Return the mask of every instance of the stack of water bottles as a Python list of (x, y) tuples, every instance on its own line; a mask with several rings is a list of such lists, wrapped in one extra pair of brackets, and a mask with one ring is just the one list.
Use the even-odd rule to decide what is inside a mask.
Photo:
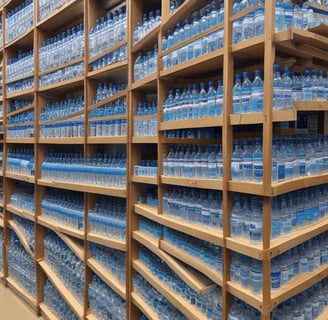
[(36, 298), (36, 276), (35, 263), (32, 257), (26, 252), (24, 248), (21, 244), (16, 234), (12, 231), (10, 235), (11, 239), (11, 244), (7, 254), (8, 264), (8, 273), (9, 277), (16, 281), (20, 285), (22, 289), (30, 295)]
[(214, 128), (213, 127), (211, 128), (194, 128), (186, 129), (166, 130), (164, 132), (164, 137), (168, 139), (172, 138), (175, 139), (177, 138), (182, 139), (206, 139), (213, 138), (213, 135), (218, 134), (216, 135), (220, 135), (218, 131)]
[(41, 203), (41, 212), (42, 216), (53, 221), (55, 221), (78, 230), (84, 230), (84, 202), (83, 195), (78, 193), (65, 191), (65, 192), (47, 190), (44, 198)]
[(163, 225), (160, 224), (152, 220), (146, 218), (142, 216), (140, 216), (139, 219), (139, 230), (146, 233), (155, 238), (158, 239), (162, 238), (163, 234)]
[(54, 1), (48, 0), (40, 0), (39, 5), (39, 21), (41, 21), (59, 9), (67, 3), (70, 1), (68, 0), (58, 0)]
[(122, 46), (107, 54), (91, 63), (90, 65), (92, 69), (92, 70), (96, 70), (118, 62), (123, 61), (127, 59), (127, 46), (126, 44)]
[(104, 282), (98, 277), (99, 276), (94, 275), (88, 289), (88, 294), (90, 305), (91, 312), (99, 319), (126, 320), (127, 318), (127, 309), (126, 302)]
[(10, 172), (27, 175), (34, 175), (34, 152), (33, 148), (24, 147), (22, 148), (13, 148), (9, 150), (7, 158), (7, 166), (6, 171)]
[(223, 84), (222, 80), (219, 80), (216, 88), (213, 81), (209, 81), (207, 89), (205, 83), (201, 82), (200, 87), (196, 84), (186, 86), (182, 89), (171, 90), (163, 105), (163, 115), (164, 113), (163, 121), (166, 122), (181, 120), (186, 120), (202, 118), (210, 118), (222, 115), (223, 103)]
[(30, 138), (34, 137), (34, 126), (30, 125), (31, 126), (8, 127), (7, 128), (7, 138)]
[(34, 101), (35, 100), (29, 101), (31, 100), (26, 100), (12, 99), (14, 100), (10, 100), (10, 105), (8, 109), (8, 113), (10, 113), (18, 110), (28, 106), (31, 105), (33, 105)]
[(328, 264), (328, 233), (326, 232), (295, 247), (272, 259), (271, 264), (271, 290), (277, 290), (286, 285), (298, 275), (312, 274), (320, 268)]
[(100, 18), (96, 19), (96, 23), (95, 27), (89, 30), (89, 58), (92, 58), (116, 45), (127, 38), (127, 24), (126, 7), (124, 6), (118, 10), (112, 11), (114, 12), (109, 12), (104, 16)]
[(5, 42), (6, 44), (23, 34), (31, 28), (33, 27), (34, 19), (34, 0), (26, 0), (19, 5), (6, 13), (5, 26)]
[(82, 23), (78, 25), (42, 42), (41, 46), (39, 50), (39, 67), (41, 72), (64, 64), (79, 58), (82, 58), (84, 54), (84, 27)]
[(126, 252), (99, 245), (94, 243), (90, 243), (89, 248), (92, 253), (94, 259), (95, 259), (101, 264), (106, 267), (106, 268), (119, 282), (124, 287), (126, 283)]
[(117, 94), (126, 89), (127, 89), (127, 84), (122, 84), (106, 82), (99, 82), (97, 88), (96, 92), (96, 96), (94, 100), (93, 99), (93, 104), (96, 104), (101, 101), (105, 99), (113, 96)]
[(96, 118), (114, 116), (121, 115), (125, 115), (127, 111), (126, 101), (126, 97), (123, 97), (107, 104), (103, 105), (102, 106), (91, 110), (90, 113), (90, 118)]
[(19, 50), (18, 53), (17, 57), (15, 57), (8, 59), (8, 61), (6, 71), (6, 82), (9, 82), (24, 78), (28, 76), (31, 76), (34, 72), (34, 59), (33, 50), (27, 51), (28, 52), (23, 52)]
[(151, 11), (147, 14), (148, 13), (144, 13), (142, 19), (140, 19), (134, 29), (133, 34), (133, 42), (135, 43), (137, 42), (144, 37), (157, 26), (161, 23), (161, 12), (159, 8), (155, 13)]
[(163, 155), (163, 175), (175, 177), (193, 178), (212, 179), (222, 179), (223, 170), (222, 151), (221, 145), (210, 145), (206, 146), (198, 145), (170, 145), (169, 155)]
[(134, 175), (139, 176), (149, 176), (153, 177), (157, 176), (158, 168), (157, 160), (140, 160), (139, 164), (134, 166)]
[(84, 290), (84, 270), (85, 272), (84, 262), (78, 259), (70, 249), (56, 234), (49, 230), (48, 230), (45, 236), (44, 241), (44, 257), (45, 261), (48, 265), (57, 275), (65, 286), (75, 297), (81, 304), (83, 304)]
[(34, 122), (34, 110), (27, 110), (29, 111), (25, 111), (13, 116), (8, 117), (8, 124), (21, 124), (30, 122)]
[(223, 252), (222, 247), (213, 244), (204, 240), (199, 239), (194, 237), (170, 228), (164, 227), (163, 229), (164, 233), (163, 240), (180, 249), (184, 251), (195, 258), (200, 260), (209, 267), (213, 269), (221, 274), (223, 273)]
[(21, 218), (20, 216), (14, 215), (13, 216), (12, 220), (17, 224), (19, 228), (24, 234), (30, 249), (33, 253), (35, 248), (34, 243), (34, 237), (35, 239), (34, 232), (34, 222), (31, 221), (27, 219)]
[[(134, 136), (157, 136), (157, 127), (158, 121), (156, 115), (157, 117), (158, 108), (157, 101), (152, 101), (154, 102), (140, 102), (137, 107), (136, 109), (134, 123)], [(138, 120), (139, 115), (140, 116), (142, 117), (147, 116), (155, 116), (151, 118), (142, 119)]]
[(6, 84), (6, 92), (7, 94), (11, 94), (28, 89), (30, 89), (34, 87), (34, 78), (32, 77), (28, 78), (21, 80), (12, 83)]
[[(186, 317), (158, 291), (145, 280), (139, 273), (135, 272), (133, 279), (133, 292), (139, 295), (156, 314), (158, 319), (165, 320), (169, 319), (180, 320), (187, 320), (188, 318)], [(142, 315), (139, 320), (148, 320), (147, 316)]]
[(126, 153), (116, 154), (99, 153), (94, 155), (86, 160), (84, 160), (82, 153), (75, 152), (71, 153), (58, 153), (49, 151), (46, 156), (41, 166), (41, 171), (42, 179), (86, 184), (95, 185), (100, 185), (108, 187), (122, 188), (126, 188)]
[(228, 320), (260, 320), (261, 318), (261, 313), (257, 310), (243, 301), (238, 299), (239, 298), (234, 297), (233, 299), (233, 303), (230, 309), (228, 316)]
[(144, 51), (139, 51), (137, 59), (135, 60), (134, 67), (134, 81), (136, 82), (156, 73), (157, 69), (158, 59), (158, 49), (156, 44), (153, 51), (149, 51), (146, 53), (142, 52)]
[(79, 118), (75, 118), (70, 121), (66, 121), (57, 123), (42, 125), (40, 125), (40, 138), (75, 138), (84, 137), (84, 123), (83, 119), (81, 120), (77, 120), (82, 118), (80, 116)]
[(103, 120), (91, 121), (90, 124), (90, 136), (93, 137), (126, 137), (127, 135), (127, 119), (114, 119), (112, 120)]
[(164, 261), (143, 246), (139, 246), (139, 260), (147, 266), (158, 280), (169, 287), (176, 294), (183, 298), (187, 304), (193, 305), (209, 319), (221, 319), (222, 315), (222, 298), (221, 289), (219, 286), (215, 286), (210, 292), (201, 294), (198, 293), (188, 286), (185, 282), (180, 279), (178, 275), (169, 268)]
[(219, 230), (222, 229), (222, 192), (203, 189), (176, 187), (170, 187), (163, 197), (163, 213), (171, 216), (177, 219), (185, 221), (191, 224), (201, 225)]
[[(328, 279), (326, 278), (304, 291), (280, 304), (272, 311), (271, 318), (273, 320), (305, 319), (303, 320), (312, 319), (317, 319), (323, 312), (326, 308), (328, 304)], [(260, 319), (260, 317), (256, 318), (252, 318), (249, 320)], [(234, 307), (236, 311), (237, 307)], [(245, 319), (243, 318), (237, 318), (240, 319)]]
[(34, 214), (35, 207), (34, 206), (34, 186), (30, 184), (21, 182), (17, 182), (13, 193), (10, 197), (10, 205), (12, 205), (16, 207), (21, 209), (26, 210)]
[(29, 138), (34, 137), (34, 126), (33, 124), (27, 125), (23, 125), (22, 127), (22, 124), (27, 123), (26, 124), (35, 122), (34, 121), (34, 111), (33, 109), (31, 110), (25, 111), (16, 115), (8, 117), (7, 123), (12, 126), (7, 127), (7, 137), (10, 138)]
[(126, 241), (126, 201), (125, 199), (110, 197), (100, 197), (93, 208), (88, 213), (89, 222), (90, 226), (90, 232), (102, 235), (122, 241)]
[(58, 319), (63, 319), (78, 320), (79, 318), (70, 308), (66, 302), (58, 292), (57, 290), (48, 279), (47, 279), (46, 283), (44, 287), (44, 302), (49, 309), (55, 314)]
[(149, 188), (148, 188), (145, 195), (139, 195), (137, 201), (140, 204), (145, 203), (156, 208), (158, 207), (158, 188), (156, 187), (151, 187)]
[(185, 0), (170, 0), (170, 15), (171, 15), (183, 4)]

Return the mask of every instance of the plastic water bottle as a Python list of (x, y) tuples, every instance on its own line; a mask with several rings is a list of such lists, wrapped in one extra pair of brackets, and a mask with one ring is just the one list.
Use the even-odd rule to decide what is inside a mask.
[(259, 138), (256, 138), (255, 141), (255, 145), (253, 155), (253, 181), (258, 182), (262, 182), (263, 180), (263, 163), (262, 148), (261, 143)]
[(207, 100), (208, 99), (207, 94), (205, 87), (205, 83), (202, 82), (200, 85), (200, 91), (198, 97), (198, 101), (199, 117), (202, 118), (208, 117)]
[(255, 10), (254, 15), (254, 22), (255, 36), (259, 36), (264, 34), (264, 21), (265, 17), (264, 12), (264, 7), (262, 3), (260, 5), (259, 3)]
[(275, 31), (279, 31), (284, 30), (285, 26), (285, 11), (284, 0), (276, 0), (275, 15)]
[(280, 109), (283, 108), (283, 104), (284, 96), (283, 94), (284, 90), (282, 79), (280, 74), (279, 65), (277, 64), (274, 65), (273, 93), (273, 99), (272, 106), (274, 110)]
[(134, 65), (134, 73), (135, 81), (137, 81), (143, 78), (143, 72), (144, 74), (143, 65), (143, 53), (140, 51)]
[(208, 85), (207, 100), (207, 116), (210, 117), (214, 117), (218, 115), (217, 113), (216, 100), (216, 95), (217, 93), (214, 87), (214, 82), (210, 81)]
[(215, 105), (216, 111), (215, 116), (220, 116), (222, 115), (223, 105), (223, 82), (222, 80), (218, 80), (218, 85), (216, 93)]
[(283, 107), (286, 108), (291, 108), (292, 106), (292, 91), (293, 83), (291, 78), (289, 74), (289, 70), (288, 67), (285, 67), (283, 76), (282, 80), (284, 91), (284, 102)]
[(242, 180), (243, 174), (242, 154), (242, 151), (240, 147), (239, 142), (240, 141), (236, 140), (234, 142), (234, 149), (231, 158), (231, 179), (234, 180), (238, 181)]
[(236, 114), (240, 114), (242, 111), (242, 91), (241, 78), (239, 74), (236, 74), (235, 77), (235, 84), (233, 88), (233, 113)]
[(289, 29), (292, 25), (293, 13), (293, 2), (292, 4), (291, 0), (283, 0), (284, 10), (284, 28), (285, 30)]
[(242, 39), (245, 40), (253, 38), (255, 34), (254, 21), (254, 14), (255, 13), (251, 12), (244, 17), (242, 27)]
[(242, 103), (241, 112), (244, 113), (250, 113), (251, 109), (251, 94), (252, 88), (251, 90), (252, 85), (251, 81), (250, 81), (248, 72), (244, 72), (243, 75), (244, 80), (242, 84), (242, 99), (241, 97)]
[(297, 3), (294, 5), (293, 14), (292, 26), (297, 29), (302, 29), (303, 27), (303, 17), (302, 10), (299, 4)]
[(310, 71), (308, 70), (305, 71), (305, 76), (302, 88), (303, 100), (306, 101), (311, 101), (313, 100), (312, 89), (312, 80), (310, 75)]
[(243, 20), (241, 19), (237, 19), (233, 21), (233, 41), (232, 39), (233, 44), (236, 44), (242, 41), (243, 39)]
[(253, 163), (252, 150), (250, 145), (249, 145), (247, 140), (244, 140), (243, 143), (242, 163), (243, 180), (246, 181), (252, 181), (253, 179)]
[(264, 95), (263, 81), (261, 78), (261, 74), (259, 70), (255, 70), (255, 77), (252, 83), (251, 90), (251, 112), (262, 112), (263, 110), (263, 93)]

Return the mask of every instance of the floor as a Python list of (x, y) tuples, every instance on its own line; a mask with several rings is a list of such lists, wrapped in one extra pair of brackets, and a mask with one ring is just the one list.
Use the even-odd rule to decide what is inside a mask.
[(4, 287), (4, 285), (0, 283), (0, 308), (1, 312), (0, 319), (7, 320), (42, 320), (42, 318), (37, 316), (35, 312), (26, 304), (19, 298), (8, 288)]

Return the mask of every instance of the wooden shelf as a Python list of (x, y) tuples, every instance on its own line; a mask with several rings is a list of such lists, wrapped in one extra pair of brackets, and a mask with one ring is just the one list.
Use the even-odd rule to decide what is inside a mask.
[(325, 308), (322, 314), (318, 315), (320, 316), (315, 320), (326, 320), (328, 317), (328, 307), (325, 307)]
[(57, 316), (52, 312), (44, 302), (43, 302), (39, 304), (41, 312), (41, 313), (44, 319), (49, 320), (59, 320)]
[(191, 224), (183, 220), (178, 220), (170, 217), (166, 215), (158, 214), (157, 209), (151, 206), (144, 204), (134, 204), (134, 212), (147, 218), (171, 228), (182, 232), (188, 234), (192, 236), (212, 243), (223, 247), (223, 235), (221, 230), (216, 230), (213, 228), (204, 227), (199, 225)]
[(5, 177), (25, 182), (32, 183), (34, 184), (35, 182), (35, 177), (31, 175), (17, 174), (19, 173), (10, 172), (6, 171), (5, 173)]
[(30, 211), (28, 211), (24, 209), (19, 208), (11, 204), (7, 204), (6, 206), (6, 210), (12, 213), (25, 219), (27, 219), (31, 221), (34, 221), (34, 213)]
[(56, 234), (57, 234), (59, 238), (61, 238), (77, 257), (82, 261), (84, 261), (84, 247), (80, 242), (79, 240), (75, 239), (72, 238), (62, 233), (57, 231)]
[(37, 22), (36, 25), (39, 28), (46, 31), (50, 31), (55, 30), (60, 27), (70, 22), (76, 18), (83, 15), (84, 9), (83, 0), (72, 0), (65, 4), (47, 17), (42, 20)]
[(61, 295), (66, 302), (75, 313), (78, 317), (82, 318), (84, 313), (84, 309), (83, 307), (71, 292), (67, 289), (65, 285), (52, 269), (50, 268), (44, 260), (38, 262), (41, 267), (57, 290)]
[(161, 122), (159, 125), (159, 130), (163, 131), (166, 130), (182, 129), (191, 128), (196, 128), (215, 127), (222, 126), (223, 124), (223, 118), (221, 117), (215, 117), (211, 118), (203, 118), (188, 120), (183, 120), (167, 122)]
[(87, 110), (90, 111), (98, 108), (111, 103), (126, 96), (127, 96), (128, 91), (126, 90), (122, 90), (116, 94), (100, 101), (95, 104), (92, 104), (87, 107)]
[(328, 101), (294, 101), (293, 104), (297, 111), (328, 111)]
[(98, 320), (96, 316), (91, 313), (92, 314), (88, 314), (86, 317), (87, 320)]
[(145, 144), (157, 144), (158, 142), (158, 137), (156, 136), (136, 136), (132, 137), (132, 143), (138, 144), (136, 143)]
[(251, 292), (250, 289), (241, 287), (241, 284), (233, 282), (234, 281), (227, 281), (227, 289), (233, 296), (237, 297), (243, 301), (244, 301), (255, 308), (256, 309), (260, 311), (262, 310), (263, 302), (262, 295), (257, 295)]
[(34, 103), (31, 104), (24, 107), (11, 112), (7, 113), (6, 118), (8, 118), (21, 113), (26, 111), (33, 110), (34, 108)]
[(296, 277), (287, 284), (288, 285), (282, 286), (279, 290), (271, 292), (271, 297), (272, 303), (270, 304), (275, 306), (288, 299), (304, 291), (328, 276), (328, 265), (322, 266), (313, 273), (309, 274), (301, 274)]
[(36, 312), (38, 312), (37, 299), (23, 289), (15, 280), (9, 277), (7, 277), (6, 280), (6, 282), (11, 290), (19, 297), (24, 301)]
[(51, 220), (46, 218), (41, 215), (37, 218), (38, 223), (56, 232), (61, 233), (72, 236), (79, 239), (83, 239), (84, 237), (84, 232), (83, 230), (79, 230), (65, 225), (55, 220)]
[(123, 119), (127, 119), (128, 117), (128, 115), (126, 114), (119, 114), (117, 115), (109, 116), (93, 118), (89, 118), (88, 120), (89, 124), (91, 122), (105, 120), (110, 120)]
[(132, 90), (137, 90), (135, 89), (143, 90), (146, 88), (156, 88), (157, 84), (157, 73), (155, 73), (153, 74), (148, 76), (142, 79), (137, 81), (132, 84)]
[(108, 78), (116, 79), (116, 81), (124, 82), (125, 79), (127, 79), (128, 69), (128, 64), (127, 60), (123, 60), (123, 61), (108, 65), (106, 67), (98, 69), (88, 72), (87, 77), (91, 79), (103, 80)]
[(260, 195), (264, 196), (265, 194), (265, 189), (263, 185), (264, 184), (250, 182), (238, 181), (228, 181), (228, 190), (230, 191), (244, 193), (256, 195)]
[(176, 247), (168, 242), (164, 240), (160, 240), (160, 249), (166, 252), (171, 255), (171, 256), (176, 257), (182, 261), (205, 275), (215, 283), (222, 287), (223, 283), (223, 276), (219, 274), (219, 272), (209, 266), (205, 264), (199, 259), (189, 254), (183, 250), (179, 248)]
[(47, 92), (53, 92), (68, 91), (73, 89), (76, 88), (82, 87), (84, 83), (84, 76), (81, 76), (66, 80), (65, 80), (49, 85), (43, 86), (39, 86), (38, 92), (39, 91), (40, 93)]
[(32, 88), (30, 88), (18, 91), (13, 93), (7, 94), (6, 98), (9, 99), (13, 99), (18, 98), (23, 99), (27, 99), (29, 100), (33, 98), (34, 94), (34, 87)]
[(135, 43), (132, 47), (132, 52), (134, 53), (136, 52), (145, 50), (145, 48), (152, 46), (156, 43), (157, 45), (158, 40), (158, 36), (160, 29), (160, 25), (158, 25), (149, 32), (142, 38)]
[(9, 220), (8, 223), (11, 229), (15, 232), (26, 251), (30, 256), (33, 260), (34, 258), (34, 253), (31, 249), (24, 233), (20, 226), (14, 221), (13, 220)]
[(163, 283), (156, 277), (152, 273), (152, 272), (145, 264), (138, 260), (134, 260), (132, 264), (134, 269), (139, 273), (157, 290), (165, 297), (182, 313), (190, 320), (204, 320), (208, 318), (205, 315), (197, 309), (195, 305), (191, 305), (188, 301), (176, 293), (171, 290), (170, 287)]
[[(109, 54), (115, 51), (124, 45), (127, 45), (127, 40), (125, 39), (117, 43), (103, 51), (96, 55), (91, 58), (90, 59), (89, 57), (88, 64), (92, 64), (92, 63)], [(114, 64), (111, 64), (110, 64), (105, 67), (99, 69), (105, 70), (106, 68)], [(127, 60), (124, 60), (125, 63), (127, 63)], [(122, 62), (123, 61), (119, 61), (118, 63)]]
[(132, 177), (132, 181), (134, 182), (148, 184), (157, 185), (158, 183), (158, 181), (157, 176), (153, 177), (154, 176), (139, 176), (133, 175)]
[(211, 291), (215, 287), (214, 283), (202, 274), (192, 269), (185, 266), (179, 261), (167, 254), (159, 248), (159, 240), (141, 231), (133, 231), (132, 236), (135, 240), (142, 244), (150, 250), (167, 264), (175, 274), (176, 274), (189, 286), (199, 294), (205, 294)]
[(213, 190), (222, 190), (223, 188), (223, 184), (222, 180), (207, 179), (197, 178), (172, 177), (161, 175), (161, 183), (166, 184), (181, 186), (196, 188), (201, 188)]
[(12, 40), (8, 42), (5, 42), (4, 48), (7, 49), (12, 46), (12, 47), (16, 46), (25, 47), (31, 47), (31, 44), (33, 44), (33, 27), (31, 27), (23, 33), (18, 36)]
[(17, 144), (33, 144), (35, 142), (35, 138), (33, 137), (31, 138), (6, 138), (6, 143)]
[(88, 265), (93, 271), (96, 274), (110, 287), (119, 295), (124, 299), (126, 299), (126, 293), (125, 286), (121, 284), (118, 280), (113, 274), (109, 272), (107, 268), (100, 263), (94, 258), (89, 258), (87, 262)]
[[(3, 228), (4, 228), (4, 220), (1, 216), (0, 221), (0, 227)], [(1, 275), (0, 277), (1, 279)]]
[(198, 74), (205, 74), (205, 73), (217, 71), (223, 68), (223, 48), (215, 51), (183, 63), (177, 65), (166, 70), (160, 70), (160, 78), (183, 77), (192, 77)]
[(90, 232), (89, 232), (87, 236), (87, 240), (104, 246), (122, 251), (126, 251), (127, 247), (126, 242), (124, 241), (119, 240), (102, 235)]
[(63, 182), (59, 181), (55, 181), (43, 179), (38, 179), (37, 181), (38, 185), (40, 185), (75, 191), (91, 193), (106, 195), (120, 197), (125, 198), (126, 196), (126, 189), (122, 188), (116, 188), (96, 185), (92, 185), (77, 183)]
[(69, 144), (67, 145), (74, 144), (84, 144), (85, 139), (84, 137), (80, 137), (72, 138), (74, 137), (68, 138), (65, 137), (61, 138), (39, 138), (38, 143), (43, 144)]
[(146, 303), (136, 292), (132, 291), (131, 294), (132, 302), (138, 307), (140, 311), (142, 311), (145, 316), (149, 319), (155, 320), (159, 320), (161, 319), (153, 309), (153, 308)]
[(87, 139), (87, 143), (90, 144), (127, 144), (128, 142), (128, 140), (127, 136), (118, 136), (100, 137), (90, 137), (90, 135)]

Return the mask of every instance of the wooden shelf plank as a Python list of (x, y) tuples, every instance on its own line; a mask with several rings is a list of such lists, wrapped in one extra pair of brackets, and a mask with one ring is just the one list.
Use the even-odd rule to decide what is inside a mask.
[(8, 220), (8, 223), (11, 229), (15, 232), (26, 251), (30, 256), (33, 260), (34, 258), (34, 253), (31, 249), (24, 233), (21, 228), (16, 222), (12, 220)]
[(6, 281), (9, 287), (16, 295), (22, 299), (36, 312), (38, 312), (37, 302), (35, 297), (34, 297), (23, 289), (13, 278), (8, 277), (7, 276)]
[(164, 130), (184, 129), (187, 128), (196, 128), (215, 127), (222, 126), (223, 124), (223, 117), (213, 117), (211, 118), (203, 118), (188, 120), (182, 120), (166, 122), (161, 122), (159, 125), (159, 130), (163, 131)]
[(176, 230), (177, 230), (195, 237), (212, 243), (218, 245), (223, 246), (223, 235), (221, 230), (216, 230), (212, 228), (205, 227), (189, 223), (183, 220), (178, 220), (170, 217), (166, 215), (162, 215), (158, 214), (157, 209), (151, 206), (144, 204), (134, 204), (134, 212), (154, 221)]
[(7, 94), (7, 99), (14, 99), (19, 97), (20, 99), (24, 99), (24, 98), (28, 99), (32, 99), (34, 95), (34, 87), (32, 88), (30, 88), (19, 91), (13, 93)]
[(93, 137), (89, 136), (88, 138), (87, 136), (87, 143), (90, 144), (126, 144), (128, 143), (128, 139), (127, 136), (117, 136), (99, 137)]
[(149, 32), (142, 38), (137, 41), (137, 42), (133, 44), (132, 49), (133, 54), (135, 52), (142, 51), (147, 47), (152, 46), (156, 43), (157, 45), (158, 40), (158, 36), (160, 29), (160, 25), (158, 25)]
[(64, 137), (62, 138), (39, 138), (38, 141), (41, 144), (84, 144), (84, 137), (68, 138)]
[(52, 269), (50, 268), (44, 260), (40, 261), (39, 260), (39, 264), (47, 276), (66, 302), (70, 307), (76, 314), (78, 317), (82, 318), (84, 313), (84, 308), (71, 292), (67, 289), (65, 285)]
[(263, 184), (250, 182), (240, 181), (228, 181), (228, 190), (230, 191), (243, 193), (256, 195), (260, 195), (265, 196), (265, 192)]
[(161, 319), (155, 311), (138, 295), (139, 294), (135, 292), (131, 292), (132, 302), (138, 307), (140, 311), (142, 311), (145, 316), (149, 319), (155, 320), (159, 320)]
[(19, 208), (11, 204), (7, 204), (6, 206), (6, 210), (10, 212), (23, 218), (27, 219), (33, 222), (35, 217), (33, 212), (28, 211), (24, 209)]
[(223, 188), (223, 184), (222, 180), (207, 179), (195, 178), (173, 177), (165, 176), (161, 175), (161, 183), (173, 185), (189, 187), (196, 188), (201, 188), (213, 190), (222, 190)]
[(126, 299), (126, 293), (125, 286), (121, 284), (115, 276), (110, 272), (108, 270), (105, 266), (100, 263), (94, 258), (89, 258), (87, 262), (88, 265), (93, 271), (96, 274), (110, 287), (119, 295), (124, 299)]
[(156, 175), (155, 177), (151, 176), (138, 176), (134, 175), (133, 174), (132, 179), (133, 182), (142, 183), (156, 185), (158, 184), (158, 178)]
[(165, 297), (182, 313), (190, 320), (204, 320), (208, 318), (201, 312), (193, 305), (192, 305), (185, 299), (176, 293), (171, 290), (170, 287), (163, 283), (156, 277), (152, 273), (152, 272), (145, 264), (138, 260), (134, 260), (132, 264), (134, 269), (138, 272), (157, 290)]
[(81, 117), (84, 113), (84, 109), (78, 111), (67, 115), (63, 117), (56, 118), (48, 120), (40, 120), (39, 123), (40, 126), (45, 125), (59, 123), (75, 120), (73, 121), (84, 121), (83, 117)]
[(293, 104), (297, 111), (327, 111), (328, 109), (328, 101), (294, 101)]
[(24, 107), (8, 113), (6, 114), (6, 118), (8, 118), (18, 114), (26, 111), (33, 110), (34, 108), (34, 103), (32, 103)]
[(231, 281), (227, 281), (227, 291), (231, 293), (233, 295), (244, 301), (258, 310), (261, 311), (263, 305), (262, 296), (263, 295), (258, 295), (253, 293), (250, 289), (241, 287), (241, 284)]
[(153, 88), (155, 88), (157, 85), (157, 73), (152, 74), (142, 79), (137, 81), (132, 84), (132, 89), (134, 90), (139, 89), (143, 89), (148, 87)]
[(274, 110), (272, 113), (272, 120), (273, 122), (292, 121), (296, 121), (297, 119), (297, 110), (299, 109), (293, 108), (289, 108), (285, 109), (279, 110)]
[(66, 90), (70, 90), (74, 88), (79, 88), (77, 87), (83, 86), (84, 80), (84, 76), (80, 76), (78, 77), (66, 80), (49, 85), (43, 86), (39, 86), (39, 89), (38, 89), (40, 93), (47, 91), (51, 92), (55, 92), (59, 90), (65, 89)]
[(84, 237), (84, 231), (73, 228), (65, 225), (57, 221), (49, 219), (41, 215), (37, 218), (38, 223), (56, 232), (57, 232), (69, 235), (75, 237), (79, 239), (83, 239)]
[(133, 137), (132, 138), (132, 143), (151, 144), (157, 144), (158, 142), (158, 137), (156, 136), (135, 136)]
[(320, 314), (318, 318), (315, 320), (324, 320), (328, 319), (328, 307), (325, 307), (325, 308), (322, 314)]
[(127, 96), (128, 91), (126, 89), (117, 93), (112, 96), (110, 96), (94, 104), (89, 105), (87, 108), (88, 111), (92, 111), (93, 110), (111, 103), (126, 96)]
[(5, 173), (5, 177), (17, 180), (19, 180), (24, 182), (33, 183), (34, 185), (35, 181), (35, 177), (31, 175), (17, 174), (19, 173), (10, 172), (6, 171)]
[[(112, 46), (104, 51), (103, 51), (96, 55), (91, 58), (88, 59), (88, 64), (90, 64), (98, 60), (108, 54), (112, 52), (113, 52), (118, 49), (124, 45), (127, 45), (127, 40), (125, 39), (121, 41)], [(105, 70), (106, 70), (106, 68), (114, 64), (110, 64), (103, 68), (100, 69)], [(122, 61), (125, 63), (127, 63), (127, 60)], [(121, 60), (120, 62), (122, 62)]]
[(59, 320), (59, 319), (48, 307), (43, 301), (39, 306), (40, 306), (41, 313), (44, 319), (49, 320)]
[(269, 259), (268, 254), (263, 250), (263, 246), (262, 243), (253, 243), (249, 241), (251, 240), (244, 238), (238, 238), (228, 237), (224, 240), (226, 240), (226, 247), (231, 250), (238, 252), (251, 257), (255, 259), (262, 260)]
[(328, 276), (328, 265), (321, 266), (321, 267), (313, 273), (309, 274), (303, 274), (299, 275), (289, 283), (281, 288), (281, 289), (276, 291), (272, 291), (271, 295), (272, 305), (278, 305), (282, 302), (304, 291), (313, 285), (317, 283)]
[[(109, 77), (110, 78), (114, 78), (121, 82), (126, 82), (128, 71), (128, 62), (127, 60), (123, 60), (106, 66), (103, 68), (101, 68), (88, 72), (87, 77), (90, 79), (94, 79), (101, 80)], [(104, 55), (103, 53), (100, 55)]]
[(119, 240), (102, 235), (90, 232), (89, 232), (87, 236), (87, 239), (88, 241), (103, 245), (107, 247), (113, 248), (122, 251), (126, 251), (126, 242), (124, 241)]
[(86, 319), (89, 320), (98, 320), (98, 318), (94, 315), (92, 313), (88, 315), (87, 314)]
[(186, 267), (179, 261), (167, 254), (159, 248), (159, 240), (141, 231), (133, 231), (132, 236), (135, 240), (142, 244), (163, 260), (171, 269), (174, 272), (188, 285), (194, 290), (200, 294), (204, 294), (212, 290), (216, 286), (213, 282), (206, 277), (199, 273), (195, 272), (191, 269)]
[(217, 284), (222, 287), (223, 283), (223, 279), (222, 275), (219, 274), (219, 272), (209, 266), (205, 264), (199, 259), (191, 255), (190, 255), (183, 250), (176, 247), (168, 242), (164, 240), (160, 240), (160, 249), (166, 252), (172, 256), (176, 257), (185, 263), (189, 265), (200, 272), (201, 272)]
[(19, 144), (33, 144), (35, 140), (35, 138), (6, 138), (6, 143)]
[(4, 228), (5, 223), (4, 225), (4, 220), (1, 216), (0, 221), (0, 227), (3, 228)]
[(107, 195), (125, 198), (127, 193), (126, 194), (126, 189), (122, 188), (118, 188), (102, 186), (98, 185), (91, 185), (79, 183), (75, 183), (67, 182), (57, 181), (42, 179), (38, 179), (37, 182), (40, 185), (70, 190), (98, 194)]

